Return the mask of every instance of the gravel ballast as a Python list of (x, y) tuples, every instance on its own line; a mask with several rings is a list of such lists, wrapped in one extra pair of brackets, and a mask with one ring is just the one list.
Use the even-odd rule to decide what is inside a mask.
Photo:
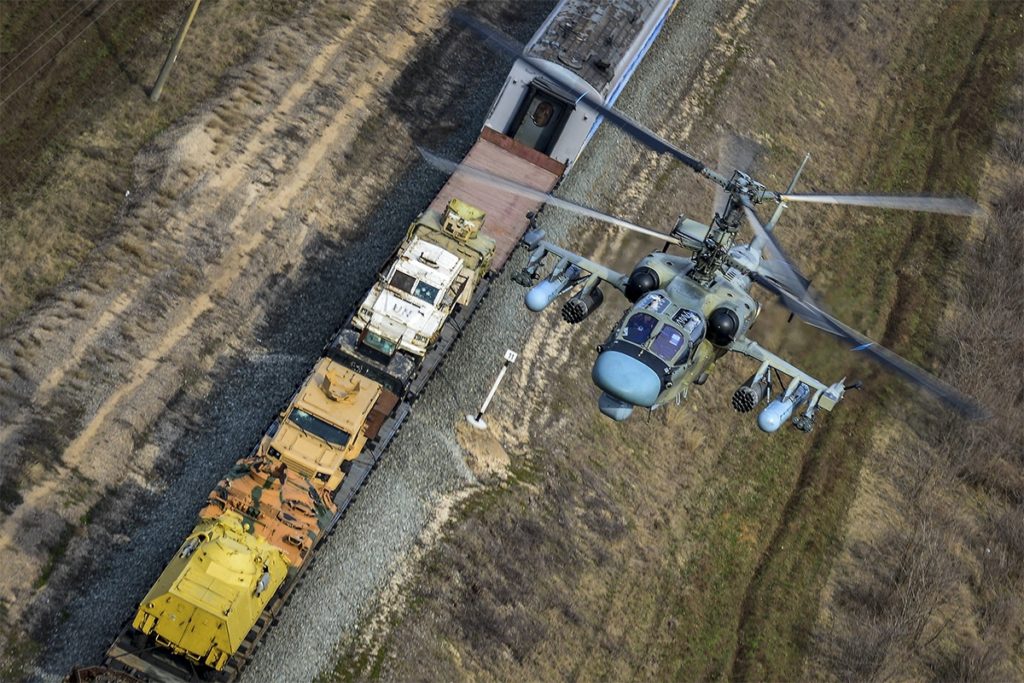
[[(367, 217), (357, 241), (313, 243), (299, 272), (279, 295), (258, 338), (233, 340), (234, 356), (214, 368), (213, 389), (191, 418), (157, 425), (151, 442), (178, 456), (162, 475), (168, 482), (155, 490), (142, 483), (110, 506), (127, 520), (121, 532), (107, 534), (101, 560), (62, 610), (61, 622), (51, 630), (37, 679), (58, 681), (74, 664), (96, 663), (192, 525), (206, 495), (235, 459), (247, 451), (314, 362), (322, 345), (371, 281), (412, 220), (445, 180), (419, 162), (406, 163), (387, 195)], [(310, 680), (332, 665), (335, 642), (372, 612), (382, 592), (435, 516), (441, 498), (476, 483), (454, 435), (453, 424), (475, 410), (491, 382), (505, 348), (521, 349), (535, 319), (522, 304), (523, 290), (508, 279), (523, 260), (518, 253), (495, 284), (463, 336), (418, 401), (410, 418), (334, 535), (324, 544), (276, 625), (270, 631), (243, 676), (244, 681)], [(440, 52), (433, 45), (405, 68), (387, 108), (415, 132), (426, 131), (424, 143), (451, 157), (461, 156), (470, 147), (510, 64), (473, 50)], [(711, 41), (720, 7), (705, 0), (681, 3), (619, 101), (619, 107), (661, 133), (676, 112), (673, 106), (690, 84)], [(653, 158), (604, 125), (557, 192), (562, 196), (621, 213), (619, 191), (639, 161)], [(402, 97), (412, 82), (427, 94), (433, 81), (443, 90), (445, 80), (474, 84), (458, 93), (458, 112), (433, 126), (429, 111), (418, 120)], [(523, 41), (548, 14), (554, 2), (487, 4), (488, 19)], [(551, 240), (570, 247), (583, 224), (571, 217), (548, 209), (540, 219)], [(493, 410), (499, 419), (508, 419), (523, 407), (509, 404), (500, 393)]]

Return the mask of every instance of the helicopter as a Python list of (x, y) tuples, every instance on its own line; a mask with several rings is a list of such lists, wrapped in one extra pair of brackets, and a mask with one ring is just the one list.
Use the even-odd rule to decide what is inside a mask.
[[(460, 172), (495, 188), (539, 200), (552, 206), (665, 241), (662, 249), (643, 257), (627, 275), (549, 241), (533, 221), (520, 242), (530, 254), (523, 269), (512, 279), (529, 289), (524, 302), (531, 311), (540, 312), (561, 296), (572, 293), (561, 309), (563, 320), (578, 325), (604, 303), (603, 284), (619, 291), (631, 304), (599, 348), (591, 379), (602, 392), (597, 405), (603, 414), (618, 422), (629, 418), (637, 407), (653, 409), (686, 399), (691, 386), (704, 384), (716, 362), (730, 351), (758, 360), (761, 365), (733, 394), (732, 407), (745, 414), (766, 402), (757, 419), (759, 428), (772, 434), (789, 420), (800, 431), (811, 432), (819, 410), (831, 411), (850, 390), (862, 388), (860, 382), (846, 384), (846, 378), (826, 384), (748, 337), (762, 307), (751, 291), (758, 284), (804, 322), (836, 336), (970, 418), (984, 418), (986, 411), (949, 385), (834, 318), (810, 289), (810, 282), (795, 267), (772, 232), (790, 202), (822, 203), (921, 211), (968, 216), (981, 210), (972, 200), (956, 198), (818, 194), (799, 194), (794, 191), (810, 156), (806, 155), (784, 192), (771, 190), (739, 168), (721, 174), (584, 90), (549, 65), (526, 54), (518, 43), (460, 11), (455, 18), (485, 39), (488, 45), (528, 64), (554, 86), (652, 150), (670, 155), (719, 188), (718, 210), (707, 225), (681, 215), (669, 233), (646, 227), (464, 164), (456, 164), (420, 148), (420, 152), (430, 164), (449, 173)], [(754, 207), (774, 203), (775, 209), (768, 223), (762, 223)], [(744, 220), (754, 233), (750, 243), (736, 243)], [(545, 277), (540, 276), (548, 256), (557, 259)], [(688, 253), (669, 253), (673, 247)]]

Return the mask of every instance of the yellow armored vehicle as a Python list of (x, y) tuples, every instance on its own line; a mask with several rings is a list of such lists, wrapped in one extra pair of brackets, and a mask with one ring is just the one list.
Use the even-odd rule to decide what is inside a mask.
[(354, 372), (329, 358), (322, 358), (303, 384), (272, 430), (261, 442), (260, 451), (278, 460), (292, 470), (310, 479), (319, 490), (329, 492), (336, 490), (344, 476), (342, 465), (358, 456), (368, 439), (374, 437), (380, 424), (397, 401), (395, 396), (383, 390), (380, 384)]
[(132, 626), (142, 633), (154, 636), (157, 643), (196, 663), (220, 670), (238, 649), (261, 613), (287, 575), (288, 567), (284, 553), (266, 541), (252, 534), (241, 515), (230, 510), (216, 519), (199, 522), (141, 603)]
[(418, 357), (424, 356), (454, 308), (468, 304), (478, 284), (487, 274), (495, 249), (495, 241), (480, 232), (485, 216), (483, 212), (457, 199), (451, 199), (442, 215), (429, 209), (420, 215), (411, 226), (393, 261), (386, 267), (380, 280), (370, 291), (353, 320), (353, 327), (362, 331), (360, 341), (364, 345), (389, 357), (400, 350)]

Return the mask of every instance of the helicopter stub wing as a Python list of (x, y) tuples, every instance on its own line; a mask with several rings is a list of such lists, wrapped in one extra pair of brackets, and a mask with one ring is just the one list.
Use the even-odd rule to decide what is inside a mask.
[[(606, 282), (624, 294), (628, 276), (592, 260), (543, 239), (544, 231), (535, 229), (528, 232), (522, 240), (523, 245), (530, 251), (531, 255), (523, 272), (516, 276), (516, 282), (527, 285), (537, 278), (537, 272), (541, 267), (545, 258), (550, 254), (560, 259), (546, 280), (553, 281), (561, 278), (565, 281), (559, 293), (565, 292), (581, 282), (586, 282), (585, 286), (591, 289), (596, 286), (599, 280)], [(566, 279), (565, 275), (573, 266), (577, 271), (571, 279)]]
[[(740, 353), (761, 361), (761, 367), (749, 380), (739, 387), (733, 397), (733, 407), (740, 412), (748, 412), (762, 400), (769, 400), (768, 404), (758, 415), (758, 425), (763, 431), (771, 433), (776, 431), (791, 418), (794, 426), (804, 432), (813, 430), (815, 415), (820, 408), (830, 412), (844, 396), (846, 391), (845, 378), (831, 385), (827, 385), (772, 352), (765, 349), (750, 339), (744, 337), (736, 340), (730, 345), (729, 350)], [(771, 368), (792, 378), (777, 398), (770, 400)]]
[(830, 387), (772, 352), (764, 348), (752, 340), (744, 337), (736, 340), (730, 345), (729, 350), (743, 354), (760, 361), (768, 366), (777, 370), (803, 383), (820, 392), (826, 392)]

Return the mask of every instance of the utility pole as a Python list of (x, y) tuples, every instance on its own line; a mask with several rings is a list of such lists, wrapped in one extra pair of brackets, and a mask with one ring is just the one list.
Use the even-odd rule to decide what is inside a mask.
[(202, 0), (194, 0), (192, 7), (185, 21), (179, 30), (149, 96), (150, 100), (154, 102), (158, 101), (172, 66), (176, 60), (179, 51), (185, 39), (187, 33), (196, 15)]
[(504, 363), (498, 374), (496, 379), (475, 417), (471, 415), (466, 416), (469, 423), (473, 426), (479, 429), (486, 429), (486, 424), (483, 419), (483, 416), (495, 394), (510, 365), (516, 361), (517, 357), (517, 353), (511, 350), (506, 350), (504, 357)]

